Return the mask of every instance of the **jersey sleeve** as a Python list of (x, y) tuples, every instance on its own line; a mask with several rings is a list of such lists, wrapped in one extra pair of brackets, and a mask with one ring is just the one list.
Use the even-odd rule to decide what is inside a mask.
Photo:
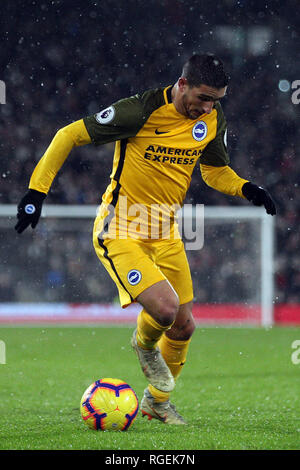
[(137, 95), (123, 99), (113, 104), (112, 105), (96, 114), (84, 118), (83, 120), (92, 142), (95, 145), (99, 145), (135, 136), (144, 124), (146, 119), (144, 111), (143, 101), (139, 95)]
[(227, 125), (225, 117), (220, 102), (215, 105), (217, 112), (217, 126), (216, 135), (214, 139), (207, 145), (202, 154), (200, 160), (200, 164), (209, 165), (216, 167), (221, 167), (229, 164), (230, 160), (227, 150), (227, 145), (226, 141), (227, 133)]
[(71, 151), (76, 146), (80, 146), (88, 144), (91, 142), (90, 138), (82, 119), (70, 124), (60, 129), (56, 134), (40, 160), (36, 166), (30, 179), (29, 188), (42, 192), (47, 194), (56, 175)]
[(220, 167), (215, 167), (208, 165), (200, 164), (200, 168), (203, 180), (209, 186), (225, 194), (245, 198), (242, 191), (243, 186), (248, 180), (242, 178), (237, 175), (234, 170), (227, 165)]

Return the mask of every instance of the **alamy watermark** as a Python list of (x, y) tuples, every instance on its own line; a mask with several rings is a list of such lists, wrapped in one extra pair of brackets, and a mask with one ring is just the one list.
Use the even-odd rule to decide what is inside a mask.
[(177, 204), (172, 205), (164, 204), (129, 204), (127, 196), (119, 196), (117, 205), (107, 204), (103, 203), (98, 209), (97, 214), (96, 230), (100, 239), (142, 239), (146, 240), (171, 239), (185, 239), (185, 250), (200, 250), (204, 244), (204, 204), (198, 204), (194, 206), (191, 204), (185, 204), (182, 208)]
[(0, 364), (6, 364), (6, 346), (4, 341), (0, 340)]
[(6, 86), (4, 81), (0, 80), (0, 104), (6, 104)]
[(295, 350), (291, 355), (291, 360), (294, 365), (296, 365), (300, 364), (300, 340), (294, 340), (291, 346), (293, 350), (294, 348)]
[(294, 80), (291, 85), (291, 87), (294, 91), (295, 90), (292, 94), (291, 101), (292, 99), (292, 103), (296, 105), (300, 103), (300, 80)]

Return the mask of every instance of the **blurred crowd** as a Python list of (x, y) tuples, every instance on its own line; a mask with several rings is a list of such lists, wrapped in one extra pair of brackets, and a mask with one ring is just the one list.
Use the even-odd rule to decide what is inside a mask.
[[(299, 245), (300, 197), (299, 183), (300, 161), (296, 154), (300, 147), (299, 126), (300, 106), (292, 103), (290, 91), (284, 93), (277, 88), (280, 79), (296, 80), (296, 59), (288, 61), (284, 51), (299, 39), (299, 17), (293, 0), (282, 10), (279, 2), (269, 2), (269, 10), (259, 2), (225, 0), (226, 9), (213, 5), (199, 11), (199, 2), (178, 0), (170, 1), (87, 2), (55, 0), (51, 2), (9, 2), (1, 24), (1, 41), (4, 47), (1, 53), (1, 72), (7, 88), (6, 105), (0, 105), (1, 137), (1, 173), (0, 204), (17, 204), (26, 190), (31, 173), (58, 129), (71, 122), (97, 112), (119, 99), (153, 87), (174, 84), (180, 75), (183, 63), (194, 52), (216, 52), (224, 61), (231, 78), (227, 96), (222, 103), (228, 123), (228, 145), (232, 168), (241, 176), (267, 188), (277, 204), (275, 274), (276, 302), (296, 303), (300, 301)], [(0, 294), (3, 301), (57, 300), (105, 302), (112, 300), (117, 293), (110, 279), (98, 262), (93, 252), (90, 223), (67, 231), (42, 224), (38, 236), (26, 233), (21, 236), (14, 235), (12, 226), (1, 223), (1, 240), (2, 270), (0, 274)], [(244, 229), (235, 237), (229, 229), (220, 235), (209, 226), (203, 250), (189, 255), (194, 282), (196, 299), (201, 302), (255, 300), (258, 286), (249, 281), (249, 272), (253, 271), (253, 245)], [(74, 149), (56, 179), (47, 198), (46, 204), (98, 204), (108, 183), (112, 164), (113, 144), (100, 147), (87, 146)], [(253, 54), (246, 48), (238, 50), (216, 41), (216, 26), (233, 24), (245, 31), (254, 25), (270, 27), (272, 34), (267, 53)], [(221, 194), (205, 186), (197, 165), (185, 202), (209, 205), (248, 205), (246, 201)]]

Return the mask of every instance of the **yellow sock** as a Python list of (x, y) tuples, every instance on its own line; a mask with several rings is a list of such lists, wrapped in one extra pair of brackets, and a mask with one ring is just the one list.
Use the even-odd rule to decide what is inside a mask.
[(175, 340), (168, 338), (165, 333), (160, 339), (158, 343), (158, 346), (164, 359), (168, 366), (175, 380), (176, 380), (181, 372), (182, 368), (185, 363), (189, 346), (191, 339), (185, 340)]
[(156, 320), (143, 309), (140, 313), (137, 319), (137, 343), (139, 347), (146, 349), (153, 349), (158, 341), (165, 331), (171, 328), (172, 324), (167, 326), (163, 326), (159, 324)]
[[(176, 380), (181, 372), (186, 360), (188, 349), (191, 339), (184, 341), (179, 341), (168, 338), (165, 334), (163, 334), (157, 344), (175, 380)], [(163, 392), (157, 389), (150, 384), (148, 387), (149, 391), (154, 398), (156, 402), (163, 402), (168, 400), (170, 396), (170, 392)]]
[(170, 392), (164, 392), (159, 390), (150, 384), (148, 385), (148, 389), (152, 396), (154, 397), (156, 403), (157, 402), (163, 402), (168, 400), (170, 396)]

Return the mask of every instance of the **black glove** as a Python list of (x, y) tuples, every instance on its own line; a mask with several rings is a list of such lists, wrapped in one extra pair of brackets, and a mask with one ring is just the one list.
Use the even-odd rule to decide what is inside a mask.
[(32, 189), (29, 189), (18, 205), (18, 210), (17, 215), (18, 221), (15, 227), (16, 231), (20, 234), (31, 224), (31, 228), (35, 228), (39, 220), (41, 214), (42, 206), (43, 202), (46, 197), (46, 194)]
[(251, 202), (256, 206), (260, 206), (264, 205), (267, 213), (272, 215), (276, 215), (276, 209), (275, 204), (270, 195), (265, 189), (249, 182), (248, 182), (243, 185), (242, 190), (243, 195)]

